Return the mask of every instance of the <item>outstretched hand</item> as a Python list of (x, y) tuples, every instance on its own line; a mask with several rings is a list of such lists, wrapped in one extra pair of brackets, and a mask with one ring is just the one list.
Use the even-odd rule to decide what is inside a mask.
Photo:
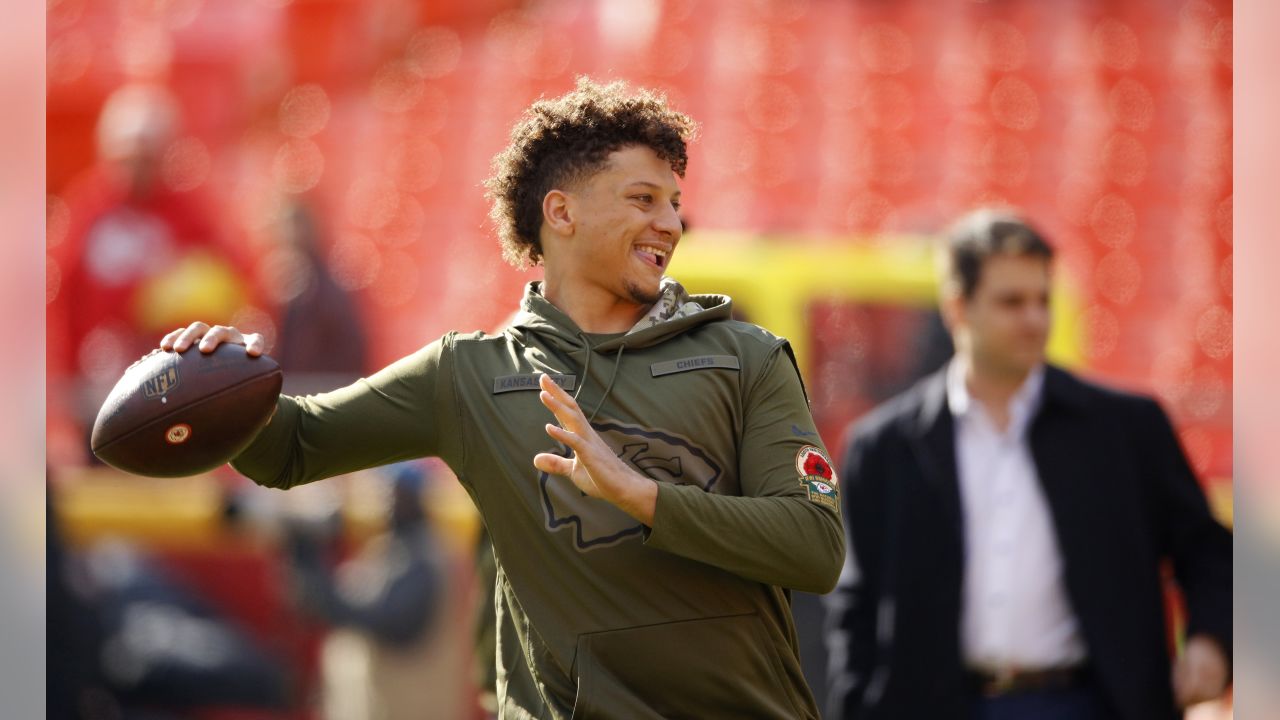
[(197, 321), (185, 328), (177, 329), (165, 335), (160, 342), (160, 348), (167, 351), (183, 352), (197, 342), (200, 352), (211, 353), (219, 344), (226, 343), (245, 345), (247, 356), (259, 356), (265, 351), (265, 342), (263, 336), (257, 333), (244, 334), (234, 327), (219, 325), (210, 326), (203, 322)]
[(547, 435), (572, 449), (573, 457), (564, 457), (551, 453), (540, 453), (534, 457), (533, 465), (543, 472), (568, 477), (578, 489), (589, 496), (608, 501), (645, 525), (652, 526), (657, 496), (657, 486), (655, 481), (638, 473), (620, 459), (593, 428), (572, 396), (545, 374), (540, 377), (540, 400), (555, 416), (559, 424), (546, 424)]

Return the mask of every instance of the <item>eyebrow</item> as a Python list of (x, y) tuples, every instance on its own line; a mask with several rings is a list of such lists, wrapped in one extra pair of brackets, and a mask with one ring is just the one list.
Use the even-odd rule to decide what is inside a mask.
[[(630, 187), (639, 185), (661, 190), (665, 189), (663, 186), (649, 181), (638, 180), (627, 183), (626, 187)], [(678, 188), (671, 196), (676, 197), (681, 196), (681, 192)]]

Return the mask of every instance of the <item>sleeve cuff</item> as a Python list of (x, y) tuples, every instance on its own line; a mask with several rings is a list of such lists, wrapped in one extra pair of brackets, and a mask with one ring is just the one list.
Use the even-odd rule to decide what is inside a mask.
[(659, 482), (652, 526), (645, 528), (642, 534), (644, 545), (658, 549), (667, 550), (673, 545), (672, 540), (678, 533), (679, 519), (682, 515), (683, 504), (679, 487), (668, 483)]

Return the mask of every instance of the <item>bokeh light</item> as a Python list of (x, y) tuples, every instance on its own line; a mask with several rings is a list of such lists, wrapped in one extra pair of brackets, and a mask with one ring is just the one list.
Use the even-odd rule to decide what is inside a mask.
[(414, 34), (409, 43), (406, 53), (408, 66), (411, 71), (424, 78), (431, 79), (440, 78), (450, 74), (457, 68), (462, 52), (462, 43), (458, 34), (453, 28), (436, 26), (421, 29)]
[(1101, 20), (1094, 28), (1092, 38), (1094, 55), (1098, 61), (1115, 70), (1130, 70), (1137, 64), (1139, 57), (1139, 46), (1137, 37), (1128, 24), (1113, 18)]
[(1109, 106), (1113, 120), (1118, 126), (1131, 131), (1144, 131), (1150, 128), (1155, 111), (1153, 95), (1142, 83), (1127, 77), (1119, 80), (1108, 94)]
[(1147, 151), (1141, 142), (1131, 135), (1117, 132), (1111, 136), (1103, 147), (1101, 160), (1105, 174), (1112, 181), (1121, 186), (1136, 186), (1146, 178), (1148, 164)]
[(381, 259), (377, 246), (366, 236), (358, 234), (345, 234), (333, 246), (327, 259), (337, 285), (348, 291), (360, 290), (368, 286), (376, 277), (380, 269)]
[(380, 229), (375, 238), (378, 243), (387, 247), (401, 247), (417, 243), (423, 239), (423, 231), (426, 220), (426, 213), (421, 203), (411, 196), (403, 195), (399, 197), (393, 217)]
[(94, 45), (92, 37), (88, 32), (77, 29), (66, 33), (52, 40), (49, 44), (46, 57), (46, 77), (50, 84), (70, 84), (82, 78), (89, 69), (94, 59)]
[(1035, 127), (1039, 119), (1040, 109), (1039, 101), (1036, 93), (1026, 81), (1014, 76), (1006, 76), (997, 82), (990, 95), (991, 115), (997, 122), (1007, 128), (1022, 131), (1029, 130)]
[(161, 178), (165, 185), (177, 192), (190, 191), (204, 184), (210, 174), (212, 161), (207, 146), (196, 137), (185, 137), (176, 141), (167, 148), (162, 159)]
[(262, 334), (267, 353), (271, 353), (275, 350), (278, 337), (278, 329), (270, 313), (261, 308), (247, 304), (230, 317), (229, 323), (233, 326), (248, 332)]
[(346, 194), (345, 204), (348, 221), (355, 227), (370, 230), (380, 229), (395, 217), (399, 203), (399, 194), (394, 183), (390, 178), (379, 175), (368, 175), (359, 178), (352, 182)]
[(48, 194), (46, 198), (45, 226), (46, 230), (46, 248), (53, 248), (61, 244), (66, 238), (70, 222), (70, 208), (64, 199), (55, 194)]
[(1209, 358), (1220, 359), (1228, 357), (1232, 351), (1232, 315), (1230, 311), (1222, 306), (1215, 305), (1206, 309), (1198, 318), (1195, 329), (1195, 335), (1201, 349)]
[(319, 84), (303, 84), (290, 89), (281, 101), (279, 108), (279, 128), (283, 134), (300, 138), (310, 137), (324, 129), (329, 120), (331, 110), (330, 101), (324, 89)]
[(1120, 324), (1114, 313), (1103, 305), (1098, 304), (1089, 307), (1084, 314), (1083, 323), (1087, 340), (1085, 348), (1087, 356), (1094, 361), (1103, 360), (1112, 355), (1116, 348), (1120, 335)]
[(1116, 250), (1109, 253), (1100, 260), (1094, 272), (1094, 281), (1102, 295), (1117, 305), (1126, 305), (1136, 297), (1142, 282), (1142, 270), (1137, 260), (1130, 254), (1122, 250)]
[(61, 289), (62, 275), (60, 266), (55, 257), (50, 256), (46, 256), (45, 262), (46, 278), (45, 286), (46, 290), (45, 301), (46, 305), (54, 301)]
[(285, 193), (302, 193), (316, 186), (324, 171), (325, 163), (322, 151), (314, 142), (304, 138), (293, 138), (283, 143), (275, 155), (272, 170), (277, 186)]
[(386, 63), (375, 75), (371, 85), (371, 100), (375, 107), (389, 113), (401, 113), (413, 108), (422, 98), (424, 91), (423, 79), (414, 72), (414, 67), (410, 63), (399, 60)]
[(1097, 240), (1108, 247), (1117, 248), (1130, 244), (1134, 238), (1137, 225), (1136, 211), (1126, 199), (1116, 194), (1112, 193), (1104, 196), (1097, 201), (1090, 216), (1090, 225)]

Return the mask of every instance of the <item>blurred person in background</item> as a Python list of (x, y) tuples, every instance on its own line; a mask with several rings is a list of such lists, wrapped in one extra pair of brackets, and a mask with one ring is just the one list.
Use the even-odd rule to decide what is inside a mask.
[[(850, 555), (836, 591), (829, 597), (830, 718), (918, 718), (1166, 720), (1180, 716), (1178, 708), (1220, 696), (1229, 682), (1232, 620), (1232, 537), (1213, 517), (1166, 414), (1153, 399), (1095, 385), (1046, 363), (1052, 249), (1035, 229), (1015, 215), (984, 208), (965, 216), (949, 232), (941, 310), (957, 351), (947, 366), (876, 409), (852, 428), (841, 472)], [(1169, 560), (1188, 607), (1187, 640), (1175, 664), (1169, 662), (1161, 563)]]
[(456, 688), (443, 686), (441, 680), (450, 677), (435, 670), (436, 663), (454, 661), (433, 642), (448, 579), (441, 547), (423, 507), (424, 468), (422, 463), (403, 463), (392, 467), (388, 481), (388, 523), (386, 531), (368, 540), (353, 557), (335, 566), (331, 560), (341, 517), (334, 515), (320, 522), (296, 520), (285, 523), (289, 558), (301, 609), (333, 628), (324, 647), (324, 716), (333, 720), (403, 720), (450, 719), (459, 716)]
[(117, 538), (104, 538), (84, 548), (70, 547), (54, 510), (59, 496), (51, 485), (47, 494), (47, 718), (62, 720), (169, 720), (220, 712), (258, 716), (285, 711), (288, 699), (287, 668), (239, 623), (167, 570), (162, 560), (143, 546)]
[(54, 511), (55, 491), (46, 484), (45, 526), (46, 550), (46, 716), (47, 720), (77, 720), (116, 715), (120, 713), (119, 703), (109, 688), (99, 661), (103, 642), (103, 628), (84, 593), (77, 589), (78, 561), (68, 549), (60, 522)]
[(294, 382), (311, 375), (306, 387), (289, 387), (288, 392), (303, 393), (350, 383), (366, 372), (367, 337), (355, 298), (335, 282), (323, 255), (322, 234), (317, 214), (310, 204), (292, 198), (280, 208), (275, 226), (274, 247), (263, 257), (264, 282), (279, 309), (279, 348), (274, 357)]
[[(788, 589), (827, 593), (836, 581), (844, 555), (837, 489), (788, 343), (757, 326), (732, 320), (728, 297), (689, 294), (664, 272), (681, 237), (677, 175), (684, 175), (694, 122), (648, 91), (631, 92), (622, 84), (599, 85), (583, 78), (572, 93), (534, 103), (512, 132), (511, 144), (496, 157), (488, 191), (507, 259), (518, 265), (542, 264), (545, 279), (528, 285), (517, 322), (501, 334), (451, 334), (347, 389), (303, 398), (281, 396), (275, 417), (233, 465), (263, 485), (286, 488), (358, 469), (413, 457), (437, 456), (449, 463), (475, 502), (492, 539), (497, 566), (498, 626), (514, 628), (530, 682), (512, 683), (500, 663), (496, 681), (501, 717), (586, 717), (817, 718), (817, 705), (801, 673)], [(198, 322), (162, 338), (164, 349), (212, 351), (221, 341), (245, 344), (250, 354), (263, 352), (262, 336)]]
[(239, 254), (203, 196), (183, 188), (181, 154), (170, 156), (182, 129), (180, 105), (165, 87), (152, 84), (129, 84), (114, 91), (105, 102), (96, 125), (97, 164), (72, 183), (66, 195), (70, 218), (66, 239), (51, 250), (61, 278), (47, 313), (49, 400), (49, 446), (54, 465), (89, 461), (87, 434), (102, 400), (129, 364), (150, 350), (157, 332), (200, 318), (223, 318), (228, 322), (254, 299), (249, 260)]

